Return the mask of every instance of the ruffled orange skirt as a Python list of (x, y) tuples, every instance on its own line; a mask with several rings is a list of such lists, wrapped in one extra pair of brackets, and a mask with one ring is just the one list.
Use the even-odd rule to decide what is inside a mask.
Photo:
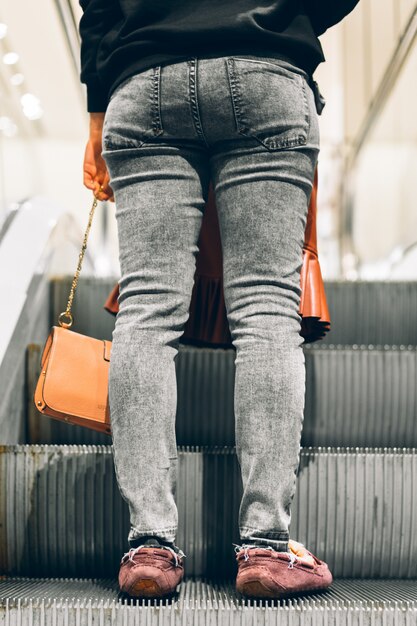
[[(206, 205), (198, 244), (199, 248), (193, 289), (190, 306), (190, 314), (179, 342), (189, 344), (228, 347), (233, 346), (228, 323), (223, 291), (223, 274), (221, 241), (214, 194), (210, 184), (208, 200)], [(302, 317), (300, 335), (305, 339), (304, 343), (310, 343), (322, 339), (330, 329), (330, 318), (317, 250), (317, 230), (316, 226), (318, 171), (316, 167), (306, 226), (300, 285), (302, 290), (299, 313)], [(116, 315), (118, 311), (119, 284), (117, 282), (105, 301), (104, 308), (110, 313)]]

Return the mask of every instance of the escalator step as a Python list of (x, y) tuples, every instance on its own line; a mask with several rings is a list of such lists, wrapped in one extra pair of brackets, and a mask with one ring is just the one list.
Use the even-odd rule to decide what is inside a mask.
[(10, 626), (24, 626), (29, 625), (46, 626), (63, 624), (70, 626), (123, 623), (124, 626), (136, 626), (138, 619), (146, 620), (146, 626), (168, 626), (188, 624), (209, 624), (213, 626), (239, 626), (243, 624), (296, 626), (304, 626), (332, 624), (339, 626), (367, 625), (378, 626), (414, 626), (417, 622), (417, 582), (409, 580), (369, 579), (359, 581), (354, 579), (335, 580), (329, 590), (281, 600), (247, 599), (235, 591), (233, 583), (218, 584), (202, 579), (184, 579), (177, 589), (177, 593), (171, 599), (137, 599), (123, 598), (118, 592), (117, 580), (113, 579), (54, 579), (8, 578), (0, 579), (0, 623)]
[[(332, 345), (305, 346), (306, 386), (304, 421), (302, 439), (302, 446), (320, 446), (417, 447), (417, 412), (416, 391), (417, 369), (417, 346), (340, 346)], [(235, 446), (234, 385), (235, 378), (234, 351), (229, 350), (181, 346), (176, 364), (178, 396), (176, 422), (177, 445), (212, 445)], [(38, 412), (30, 396), (28, 409), (31, 413), (32, 432), (37, 434), (32, 443), (111, 444), (111, 437), (79, 426), (72, 426), (61, 421), (47, 418)], [(35, 381), (39, 372), (39, 353), (31, 355), (35, 362), (30, 371), (37, 369)]]
[[(120, 495), (115, 478), (111, 446), (48, 446), (17, 445), (0, 447), (0, 571), (9, 575), (54, 576), (113, 576), (126, 547), (129, 519), (127, 505)], [(305, 448), (301, 450), (296, 492), (293, 503), (290, 535), (328, 563), (335, 577), (380, 578), (417, 578), (417, 449)], [(234, 448), (186, 448), (178, 450), (177, 500), (179, 523), (176, 543), (186, 554), (189, 575), (216, 577), (222, 572), (224, 579), (233, 577), (236, 565), (232, 543), (239, 543), (238, 514), (242, 491), (241, 476)]]
[[(417, 326), (415, 322), (417, 311), (417, 280), (363, 280), (325, 280), (324, 284), (327, 302), (331, 318), (331, 331), (317, 343), (351, 344), (410, 344), (417, 345)], [(73, 306), (74, 316), (77, 321), (78, 332), (100, 337), (105, 333), (110, 338), (115, 318), (103, 308), (103, 304), (120, 276), (102, 278), (81, 275), (78, 282), (77, 293)], [(52, 319), (56, 319), (59, 314), (66, 306), (73, 276), (69, 275), (51, 278)]]

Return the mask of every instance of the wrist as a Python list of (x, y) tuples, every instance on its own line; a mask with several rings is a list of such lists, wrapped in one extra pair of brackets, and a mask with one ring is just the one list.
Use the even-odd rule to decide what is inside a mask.
[(105, 113), (106, 112), (92, 112), (88, 115), (90, 115), (90, 133), (94, 134), (98, 132), (101, 133), (102, 131), (104, 121)]

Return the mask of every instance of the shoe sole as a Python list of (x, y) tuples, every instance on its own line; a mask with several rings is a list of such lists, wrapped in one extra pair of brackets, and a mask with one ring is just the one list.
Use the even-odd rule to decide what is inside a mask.
[(267, 587), (259, 580), (253, 580), (245, 583), (235, 590), (247, 597), (256, 598), (261, 598), (280, 599), (286, 597), (287, 593), (285, 591), (273, 590)]
[(170, 590), (162, 590), (158, 583), (154, 579), (144, 578), (136, 581), (134, 585), (129, 589), (128, 595), (133, 597), (154, 598), (159, 598), (169, 596), (175, 594), (178, 584), (174, 589)]
[(272, 590), (263, 585), (261, 581), (257, 580), (249, 581), (236, 589), (239, 593), (247, 597), (254, 598), (283, 599), (297, 596), (301, 596), (306, 594), (320, 592), (327, 590), (327, 586), (304, 590), (290, 591), (286, 591)]

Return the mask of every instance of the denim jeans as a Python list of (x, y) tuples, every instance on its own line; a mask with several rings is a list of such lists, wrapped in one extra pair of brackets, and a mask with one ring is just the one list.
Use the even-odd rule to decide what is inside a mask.
[(103, 153), (115, 199), (121, 277), (109, 375), (109, 398), (115, 469), (120, 493), (129, 505), (131, 527), (127, 538), (130, 544), (144, 535), (155, 535), (175, 544), (178, 521), (176, 502), (177, 452), (175, 425), (177, 394), (175, 361), (179, 341), (189, 314), (199, 233), (211, 178), (216, 199), (223, 254), (224, 294), (232, 341), (236, 350), (234, 400), (236, 449), (244, 488), (239, 513), (239, 529), (242, 545), (257, 544), (288, 551), (291, 504), (295, 492), (305, 400), (305, 363), (299, 311), (302, 253), (307, 215), (319, 150), (319, 114), (307, 74), (281, 56), (246, 55), (194, 58), (145, 70), (124, 80), (111, 94), (103, 125)]

